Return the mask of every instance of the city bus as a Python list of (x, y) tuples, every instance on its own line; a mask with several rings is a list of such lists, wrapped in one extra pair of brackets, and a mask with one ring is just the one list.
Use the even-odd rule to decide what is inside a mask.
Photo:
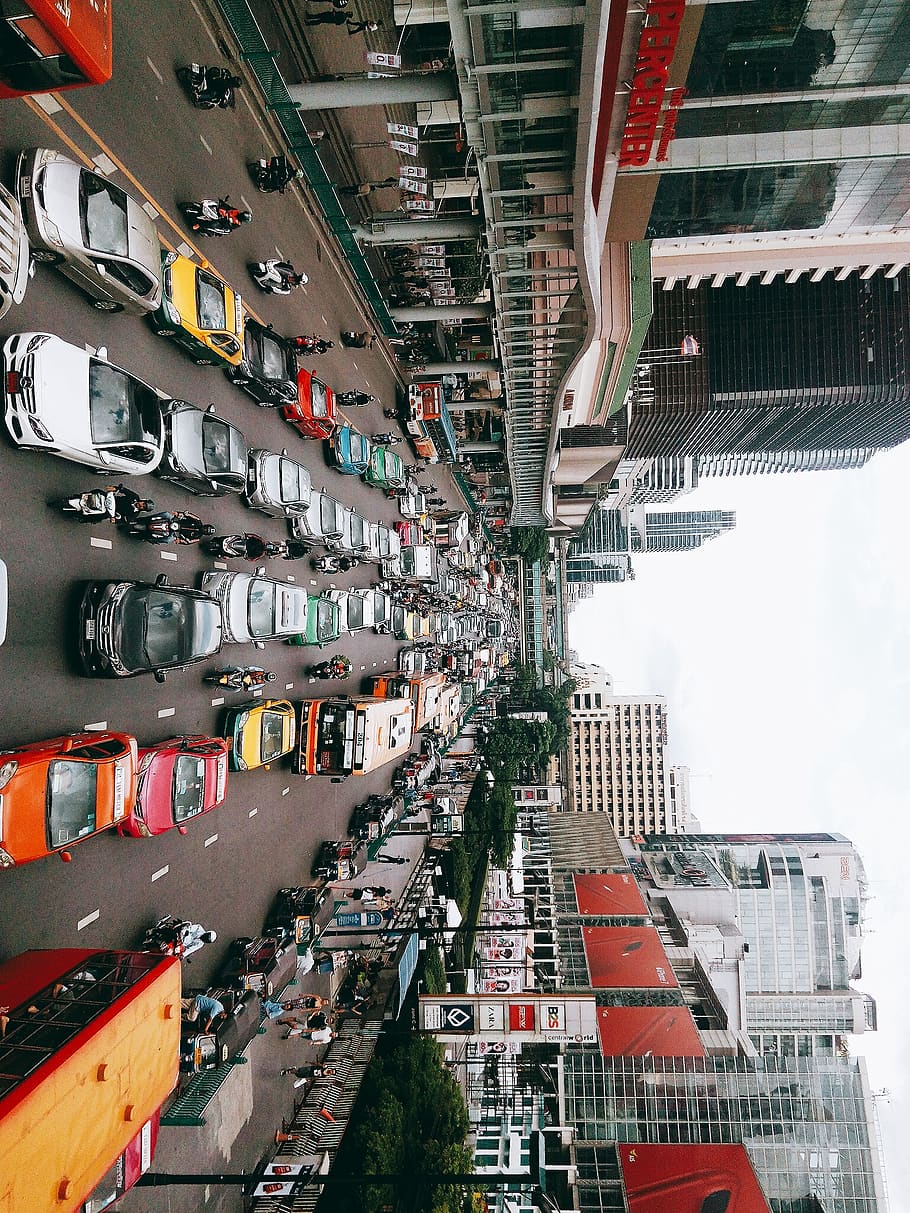
[(410, 698), (414, 711), (414, 730), (419, 731), (428, 725), (435, 725), (440, 712), (440, 704), (448, 681), (444, 673), (434, 673), (408, 676), (393, 672), (373, 676), (373, 695), (383, 698)]
[(400, 757), (410, 749), (414, 731), (414, 711), (410, 698), (382, 698), (367, 695), (330, 697), (305, 700), (301, 703), (298, 746), (294, 769), (299, 773), (328, 775), (339, 780), (351, 775), (364, 775)]
[(180, 960), (151, 953), (68, 948), (25, 952), (0, 966), (0, 1210), (58, 1213), (85, 1209), (97, 1213), (125, 1191), (151, 1163), (160, 1110), (178, 1078), (181, 1012)]
[(4, 0), (0, 6), (0, 99), (48, 92), (107, 82), (112, 75), (112, 0)]
[(438, 382), (423, 382), (409, 384), (408, 393), (406, 429), (419, 456), (432, 462), (455, 462), (457, 458), (457, 439), (445, 400), (442, 384)]

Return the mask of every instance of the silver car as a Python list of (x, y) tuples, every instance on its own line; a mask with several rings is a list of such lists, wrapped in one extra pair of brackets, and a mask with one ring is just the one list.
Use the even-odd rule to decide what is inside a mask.
[(324, 545), (333, 547), (342, 534), (344, 515), (347, 509), (342, 504), (325, 492), (313, 493), (312, 499), (304, 512), (290, 519), (291, 530), (294, 537), (313, 546)]
[(307, 468), (283, 452), (279, 455), (263, 449), (256, 449), (249, 452), (247, 474), (246, 498), (249, 505), (271, 516), (293, 519), (305, 513), (312, 500), (312, 489), (310, 473)]
[(95, 307), (105, 311), (143, 313), (155, 311), (161, 302), (161, 251), (155, 226), (139, 203), (118, 186), (53, 149), (35, 148), (21, 152), (17, 167), (17, 190), (34, 259), (55, 265), (89, 296)]
[(341, 519), (341, 532), (335, 539), (326, 539), (326, 545), (331, 551), (359, 558), (368, 557), (370, 549), (370, 523), (362, 516), (354, 510), (345, 507)]
[(159, 477), (173, 482), (197, 495), (219, 497), (231, 493), (243, 493), (246, 484), (247, 448), (243, 435), (238, 428), (214, 414), (214, 403), (203, 410), (182, 400), (172, 400), (162, 407), (165, 425), (165, 455), (157, 470)]

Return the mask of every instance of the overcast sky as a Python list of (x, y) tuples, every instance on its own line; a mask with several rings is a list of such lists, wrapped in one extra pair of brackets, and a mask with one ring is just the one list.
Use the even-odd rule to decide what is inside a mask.
[(861, 988), (877, 1002), (879, 1032), (851, 1039), (853, 1052), (867, 1055), (872, 1090), (890, 1092), (878, 1100), (892, 1213), (910, 1213), (910, 1154), (906, 1147), (906, 1126), (910, 1125), (910, 1048), (905, 1027), (910, 1001), (910, 982), (901, 949), (910, 912), (910, 889), (903, 873), (910, 839), (907, 786), (910, 767), (910, 578), (907, 527), (910, 450), (910, 445), (876, 457), (861, 471), (708, 479), (696, 492), (673, 502), (673, 509), (721, 508), (737, 510), (737, 528), (694, 552), (634, 557), (635, 582), (599, 588), (570, 615), (569, 640), (582, 660), (597, 662), (613, 675), (616, 694), (665, 694), (669, 720), (669, 760), (691, 767), (692, 806), (706, 832), (835, 831), (850, 837), (863, 858), (869, 882)]

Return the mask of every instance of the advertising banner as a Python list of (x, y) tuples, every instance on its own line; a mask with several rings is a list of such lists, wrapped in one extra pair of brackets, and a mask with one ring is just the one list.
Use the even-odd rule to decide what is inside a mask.
[(418, 252), (430, 256), (445, 256), (446, 248), (445, 244), (422, 244), (418, 246)]
[(405, 124), (388, 122), (387, 125), (387, 132), (392, 135), (400, 135), (405, 136), (411, 139), (419, 139), (419, 130), (417, 126)]
[[(393, 68), (400, 68), (402, 61), (401, 56), (397, 54), (371, 51), (367, 51), (365, 55), (365, 62), (369, 65)], [(402, 131), (390, 132), (391, 133), (406, 133)]]
[(398, 171), (400, 177), (405, 177), (423, 180), (427, 179), (427, 168), (419, 166), (400, 165)]
[(501, 993), (520, 992), (523, 987), (523, 974), (521, 970), (517, 970), (512, 974), (506, 977), (489, 978), (485, 976), (481, 977), (477, 983), (477, 990), (481, 993)]
[(623, 1144), (619, 1146), (621, 1170), (630, 1213), (725, 1213), (769, 1213), (769, 1205), (762, 1191), (743, 1144)]
[(419, 144), (391, 139), (388, 144), (391, 149), (400, 153), (415, 156), (419, 155)]
[(657, 930), (646, 926), (628, 927), (583, 927), (583, 941), (592, 986), (596, 988), (673, 988), (679, 985), (667, 958)]
[(400, 176), (398, 182), (398, 188), (420, 195), (427, 195), (429, 190), (428, 183), (415, 180), (406, 177)]
[(405, 204), (408, 211), (435, 212), (435, 205), (433, 201), (418, 199), (412, 199), (408, 198)]
[(598, 1029), (602, 1055), (610, 1056), (705, 1056), (705, 1051), (690, 1011), (684, 1007), (655, 1007), (651, 1006), (607, 1007), (597, 1007)]
[(515, 942), (482, 944), (479, 951), (482, 959), (490, 961), (520, 963), (524, 960), (525, 952), (524, 941), (516, 939)]
[(579, 914), (626, 916), (632, 915), (647, 916), (649, 912), (635, 879), (629, 871), (603, 874), (575, 874), (573, 878)]

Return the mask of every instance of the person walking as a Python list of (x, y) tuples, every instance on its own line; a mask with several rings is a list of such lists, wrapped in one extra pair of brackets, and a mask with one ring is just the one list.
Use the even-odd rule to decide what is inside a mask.
[(348, 18), (346, 23), (349, 36), (353, 36), (359, 33), (374, 32), (379, 29), (382, 24), (381, 20), (368, 21), (356, 20), (352, 18)]
[(295, 1075), (294, 1089), (296, 1089), (311, 1080), (327, 1077), (333, 1077), (337, 1075), (337, 1068), (333, 1066), (327, 1066), (310, 1064), (291, 1068), (284, 1068), (280, 1070), (280, 1075)]
[(305, 19), (306, 26), (315, 26), (326, 24), (340, 26), (345, 25), (350, 19), (344, 9), (337, 9), (333, 6), (332, 8), (316, 13), (308, 15)]
[(204, 994), (199, 994), (194, 997), (181, 1000), (181, 1006), (184, 1019), (189, 1022), (203, 1021), (202, 1033), (210, 1033), (215, 1020), (226, 1017), (226, 1012), (224, 1006), (219, 1000)]
[(383, 886), (365, 886), (346, 891), (346, 896), (353, 899), (368, 902), (387, 897), (391, 894), (391, 890)]
[(398, 177), (389, 177), (383, 180), (363, 182), (355, 184), (338, 187), (338, 192), (344, 196), (357, 197), (369, 196), (374, 190), (398, 187)]
[(394, 856), (381, 854), (376, 856), (377, 862), (400, 865), (412, 862), (411, 858), (402, 856)]

